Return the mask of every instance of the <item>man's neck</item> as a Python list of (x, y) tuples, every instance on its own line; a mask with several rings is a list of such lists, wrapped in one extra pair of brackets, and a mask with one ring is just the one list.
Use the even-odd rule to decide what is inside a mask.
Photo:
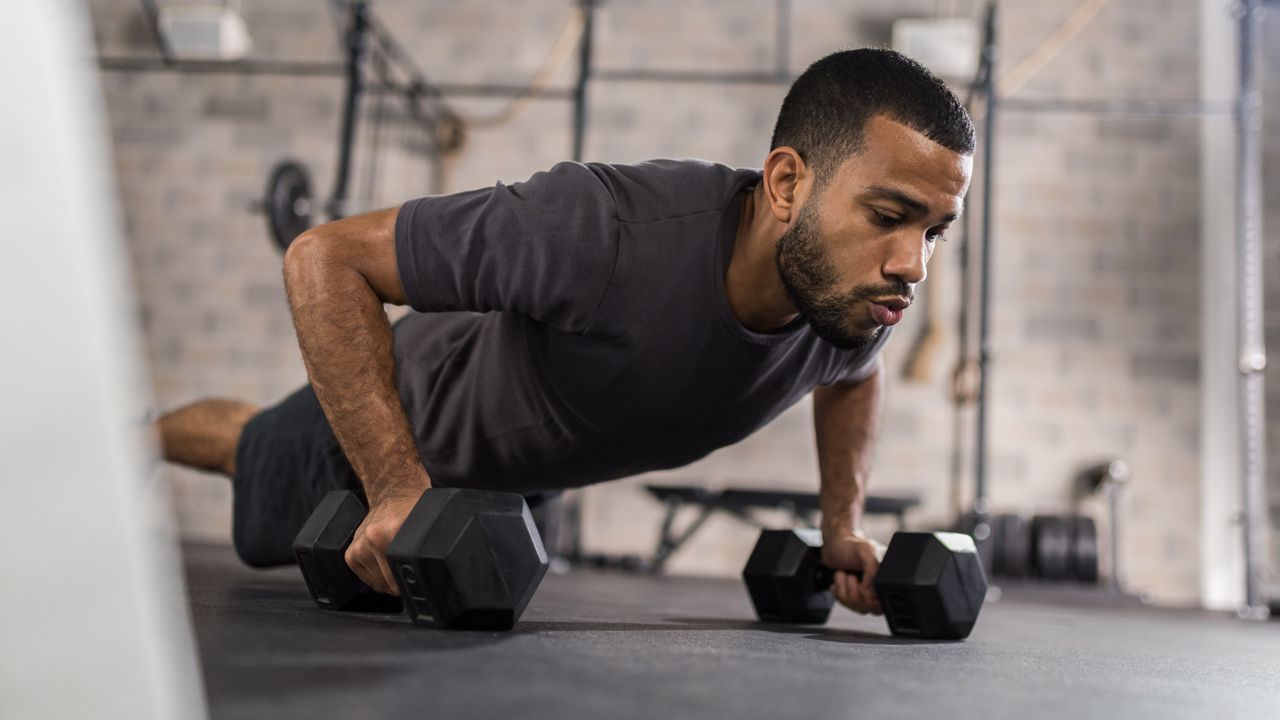
[(776, 244), (786, 227), (770, 214), (762, 184), (757, 186), (746, 196), (740, 215), (731, 258), (724, 283), (730, 306), (735, 316), (743, 326), (754, 332), (767, 333), (778, 330), (793, 320), (798, 313), (787, 297), (776, 268)]

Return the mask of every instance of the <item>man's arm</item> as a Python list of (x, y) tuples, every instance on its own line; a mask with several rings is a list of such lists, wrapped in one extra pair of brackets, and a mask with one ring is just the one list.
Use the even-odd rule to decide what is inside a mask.
[(307, 231), (291, 244), (284, 259), (284, 280), (301, 351), (311, 384), (340, 444), (365, 489), (371, 509), (347, 552), (347, 562), (361, 579), (375, 589), (397, 595), (395, 582), (385, 559), (385, 551), (406, 516), (431, 481), (418, 456), (412, 430), (397, 392), (391, 328), (382, 303), (407, 304), (396, 262), (394, 237), (397, 209), (388, 209), (325, 224)]
[(882, 378), (878, 367), (870, 377), (856, 384), (840, 384), (816, 387), (813, 396), (815, 432), (821, 483), (820, 501), (822, 513), (823, 561), (836, 570), (862, 571), (862, 583), (846, 573), (838, 573), (834, 591), (841, 602), (860, 612), (880, 612), (871, 586), (884, 548), (861, 536), (861, 522), (865, 499), (866, 480), (871, 468), (874, 444), (878, 431)]

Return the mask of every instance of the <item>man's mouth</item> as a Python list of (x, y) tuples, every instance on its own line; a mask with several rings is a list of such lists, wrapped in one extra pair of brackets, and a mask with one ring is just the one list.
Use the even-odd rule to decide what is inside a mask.
[(902, 319), (905, 310), (910, 305), (910, 301), (899, 297), (883, 298), (871, 301), (871, 310), (873, 317), (877, 323), (883, 326), (894, 326)]

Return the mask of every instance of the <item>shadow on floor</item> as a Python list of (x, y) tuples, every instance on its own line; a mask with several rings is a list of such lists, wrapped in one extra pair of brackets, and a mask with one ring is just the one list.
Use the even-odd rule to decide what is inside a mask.
[(809, 625), (790, 625), (735, 619), (692, 617), (672, 617), (660, 622), (555, 621), (551, 620), (521, 621), (512, 632), (518, 634), (534, 634), (550, 632), (640, 632), (701, 631), (754, 631), (785, 635), (796, 635), (819, 641), (871, 645), (898, 645), (947, 644), (951, 641), (934, 641), (895, 637), (890, 635), (838, 628), (822, 628)]
[(874, 645), (899, 645), (932, 644), (945, 641), (936, 641), (894, 637), (886, 633), (882, 634), (857, 630), (809, 625), (794, 625), (746, 620), (695, 618), (670, 618), (670, 622), (683, 623), (686, 629), (701, 625), (700, 629), (752, 630), (791, 635), (802, 635), (810, 639), (833, 642)]

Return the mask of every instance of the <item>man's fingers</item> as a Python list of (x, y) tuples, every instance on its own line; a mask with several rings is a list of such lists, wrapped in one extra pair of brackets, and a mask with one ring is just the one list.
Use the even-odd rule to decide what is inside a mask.
[(858, 583), (858, 579), (853, 574), (846, 574), (844, 578), (846, 595), (856, 602), (860, 602), (860, 595)]
[(842, 604), (857, 612), (866, 612), (858, 592), (856, 579), (850, 574), (843, 572), (838, 572), (833, 587), (833, 593), (838, 601)]
[(386, 581), (381, 569), (376, 560), (371, 558), (367, 552), (359, 558), (364, 574), (368, 579), (362, 578), (371, 588), (380, 593), (388, 593), (389, 591), (386, 585)]
[(869, 612), (878, 615), (882, 614), (874, 588), (874, 574), (868, 573), (863, 576), (862, 582), (859, 585), (859, 593)]
[(875, 573), (865, 573), (858, 583), (859, 587), (864, 591), (870, 592), (874, 590)]
[(864, 588), (860, 588), (860, 595), (863, 603), (867, 609), (866, 612), (876, 615), (883, 615), (882, 611), (879, 605), (878, 599), (873, 588)]
[(833, 591), (839, 601), (844, 602), (850, 597), (848, 591), (847, 574), (841, 571), (837, 571), (833, 585)]
[(399, 590), (393, 574), (385, 557), (382, 553), (374, 552), (381, 574), (386, 584), (386, 589), (382, 591), (399, 598)]
[(839, 602), (855, 612), (881, 615), (882, 612), (874, 592), (874, 588), (866, 588), (862, 582), (854, 575), (842, 571), (838, 571), (832, 587), (833, 594)]
[(377, 592), (387, 593), (386, 580), (377, 560), (370, 560), (370, 553), (376, 558), (378, 554), (357, 539), (349, 547), (345, 556), (348, 565), (361, 581)]
[(363, 563), (362, 558), (355, 543), (353, 543), (344, 554), (344, 558), (348, 566), (362, 582), (374, 588), (374, 583), (369, 575), (368, 570)]

